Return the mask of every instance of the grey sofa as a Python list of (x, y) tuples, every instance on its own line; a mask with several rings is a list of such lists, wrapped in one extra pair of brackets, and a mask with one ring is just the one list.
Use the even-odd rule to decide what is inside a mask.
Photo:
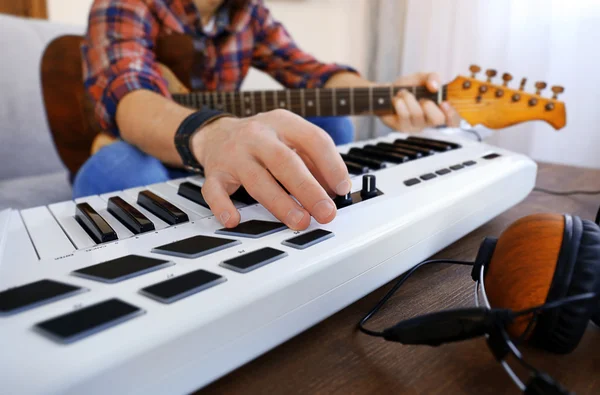
[(0, 210), (8, 207), (17, 209), (37, 206), (70, 199), (71, 190), (66, 171), (55, 150), (49, 130), (42, 99), (40, 79), (40, 59), (45, 47), (53, 38), (65, 34), (83, 34), (84, 26), (69, 26), (37, 20), (14, 17), (0, 14), (0, 186)]

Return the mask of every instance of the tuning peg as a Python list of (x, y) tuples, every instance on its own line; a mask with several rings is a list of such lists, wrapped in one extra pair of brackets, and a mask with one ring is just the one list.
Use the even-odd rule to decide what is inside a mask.
[(509, 82), (513, 79), (512, 75), (508, 73), (504, 73), (502, 76), (503, 82), (504, 80), (503, 86), (507, 87)]
[(527, 82), (527, 78), (522, 78), (522, 80), (521, 80), (519, 89), (522, 91), (524, 90), (526, 82)]
[(552, 98), (555, 99), (559, 98), (558, 97), (558, 94), (560, 94), (564, 92), (564, 87), (560, 86), (552, 86), (552, 88), (551, 89), (554, 94)]
[(476, 78), (476, 74), (481, 71), (481, 68), (479, 66), (475, 65), (471, 65), (469, 69), (471, 72), (472, 73), (471, 78)]
[(486, 74), (488, 77), (487, 82), (491, 82), (491, 79), (497, 75), (497, 71), (493, 69), (488, 69), (487, 71), (486, 69)]
[(536, 90), (536, 94), (539, 95), (540, 95), (541, 91), (547, 87), (547, 85), (546, 83), (542, 81), (539, 81), (535, 83)]

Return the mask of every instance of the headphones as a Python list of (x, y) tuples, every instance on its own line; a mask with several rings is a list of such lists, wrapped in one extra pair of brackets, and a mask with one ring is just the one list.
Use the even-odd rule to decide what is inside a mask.
[[(400, 277), (399, 281), (361, 321), (358, 326), (363, 333), (406, 344), (438, 346), (445, 343), (485, 336), (489, 348), (517, 386), (526, 394), (569, 394), (566, 390), (549, 376), (525, 362), (516, 345), (523, 342), (552, 353), (568, 354), (578, 346), (590, 321), (600, 326), (600, 225), (576, 216), (546, 213), (527, 216), (515, 221), (497, 238), (486, 237), (481, 244), (475, 262), (444, 260), (431, 260), (422, 262)], [(431, 263), (448, 263), (474, 266), (471, 275), (475, 283), (475, 299), (477, 307), (440, 311), (405, 320), (381, 332), (369, 330), (364, 325), (418, 268)], [(507, 357), (513, 355), (530, 373), (527, 383), (523, 383), (506, 362)]]

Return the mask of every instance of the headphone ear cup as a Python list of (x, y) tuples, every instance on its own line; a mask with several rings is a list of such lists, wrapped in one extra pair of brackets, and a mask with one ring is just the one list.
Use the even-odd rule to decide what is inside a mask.
[[(548, 297), (548, 302), (570, 296), (593, 292), (594, 293), (600, 292), (600, 227), (591, 221), (583, 220), (573, 216), (573, 238), (570, 246), (563, 245), (567, 250), (571, 248), (576, 249), (573, 253), (572, 262), (558, 262), (554, 278)], [(557, 353), (568, 353), (575, 349), (583, 336), (590, 319), (597, 308), (598, 302), (594, 300), (569, 304), (542, 314), (533, 334), (535, 344), (549, 351)], [(571, 269), (564, 270), (560, 265), (573, 265)]]

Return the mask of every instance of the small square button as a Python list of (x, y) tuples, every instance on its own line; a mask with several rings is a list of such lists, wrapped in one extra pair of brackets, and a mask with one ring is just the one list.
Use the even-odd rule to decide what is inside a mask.
[(459, 164), (451, 166), (449, 168), (456, 171), (457, 170), (463, 169), (464, 167), (463, 165)]
[(285, 252), (269, 247), (265, 247), (236, 257), (234, 258), (223, 261), (220, 265), (221, 266), (234, 271), (242, 273), (246, 273), (268, 264), (285, 257), (289, 254)]
[(443, 169), (437, 170), (435, 173), (438, 175), (442, 176), (443, 175), (449, 174), (452, 171), (450, 170), (445, 168)]
[(289, 239), (282, 242), (282, 244), (292, 248), (301, 249), (305, 249), (309, 247), (333, 237), (334, 237), (334, 233), (323, 229), (315, 229), (315, 230), (299, 235)]
[(463, 162), (463, 165), (468, 166), (472, 166), (476, 164), (476, 162), (472, 160), (467, 161)]
[(421, 175), (420, 178), (425, 181), (430, 180), (437, 177), (435, 176), (437, 175), (430, 173), (426, 173), (428, 174)]
[(421, 182), (420, 180), (416, 178), (412, 178), (405, 181), (404, 182), (405, 185), (410, 187), (411, 186), (415, 185)]

